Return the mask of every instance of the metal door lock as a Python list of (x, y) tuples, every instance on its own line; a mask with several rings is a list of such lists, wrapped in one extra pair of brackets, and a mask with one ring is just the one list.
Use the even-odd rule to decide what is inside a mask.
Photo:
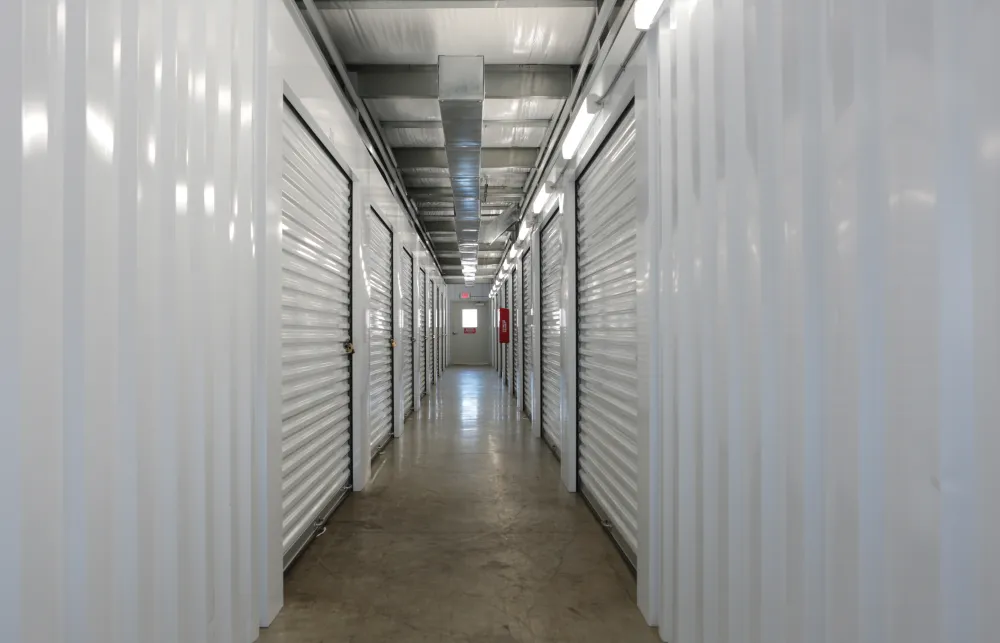
[(396, 344), (397, 346), (395, 339), (393, 338), (394, 339), (390, 339), (390, 344), (392, 348), (396, 348)]
[(345, 341), (344, 346), (345, 353), (349, 354), (353, 354), (355, 351), (355, 349), (352, 342), (346, 342)]

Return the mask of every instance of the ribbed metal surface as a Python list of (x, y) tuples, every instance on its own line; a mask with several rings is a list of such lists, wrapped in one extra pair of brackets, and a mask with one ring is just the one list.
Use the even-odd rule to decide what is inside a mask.
[(530, 419), (532, 411), (533, 398), (531, 382), (533, 375), (533, 357), (532, 352), (534, 328), (535, 323), (531, 303), (531, 281), (532, 277), (531, 264), (531, 255), (529, 251), (523, 256), (521, 269), (522, 319), (523, 336), (522, 349), (522, 409)]
[(631, 108), (606, 141), (592, 163), (579, 179), (577, 187), (577, 280), (579, 477), (588, 494), (612, 523), (614, 536), (634, 554), (637, 550), (638, 510), (636, 282), (635, 250), (636, 246), (635, 119)]
[(438, 312), (437, 293), (438, 289), (437, 284), (431, 284), (431, 375), (436, 378), (437, 377), (438, 355), (437, 345), (438, 339)]
[(513, 364), (511, 393), (517, 399), (521, 382), (521, 352), (522, 354), (520, 331), (521, 322), (520, 318), (522, 309), (521, 304), (520, 271), (515, 268), (511, 275), (512, 287), (512, 304), (511, 319)]
[(402, 332), (402, 346), (404, 358), (403, 369), (404, 404), (404, 418), (409, 416), (414, 408), (413, 364), (414, 354), (413, 309), (413, 256), (404, 249), (402, 255), (402, 303), (403, 309)]
[(423, 375), (425, 382), (425, 392), (428, 390), (433, 382), (432, 375), (433, 362), (432, 345), (433, 331), (432, 284), (429, 277), (424, 272), (424, 296), (423, 300), (424, 310), (424, 343), (423, 347), (424, 357), (424, 370)]
[(392, 232), (374, 211), (370, 209), (369, 216), (370, 242), (366, 263), (370, 287), (369, 304), (370, 367), (369, 374), (369, 411), (370, 443), (373, 456), (391, 439), (393, 418), (393, 366), (394, 350), (391, 344), (393, 337), (393, 297)]
[(426, 273), (422, 268), (420, 272), (418, 312), (418, 319), (417, 338), (418, 372), (420, 379), (421, 393), (421, 397), (427, 394), (428, 389), (427, 368), (426, 370), (427, 358), (427, 288), (428, 282)]
[[(512, 338), (510, 333), (508, 333), (508, 343), (504, 345), (504, 381), (508, 388), (511, 384), (512, 358)], [(504, 295), (505, 307), (508, 308), (508, 317), (510, 317), (512, 297), (511, 299), (510, 276), (504, 281)]]
[(563, 253), (561, 212), (556, 212), (541, 232), (540, 264), (541, 308), (539, 319), (539, 326), (541, 334), (541, 379), (540, 386), (542, 435), (557, 454), (561, 453), (561, 408), (560, 403), (562, 392), (561, 353), (561, 314), (560, 295), (564, 257)]
[(282, 447), (283, 551), (287, 554), (294, 550), (324, 511), (344, 492), (350, 478), (351, 361), (343, 346), (351, 340), (351, 229), (351, 188), (348, 178), (339, 170), (293, 112), (286, 108), (283, 127), (284, 157), (282, 216)]

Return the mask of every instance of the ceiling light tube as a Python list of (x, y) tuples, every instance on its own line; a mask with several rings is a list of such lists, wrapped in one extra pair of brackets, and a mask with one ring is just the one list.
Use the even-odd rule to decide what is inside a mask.
[(572, 160), (600, 109), (600, 99), (595, 95), (589, 95), (580, 107), (562, 144), (562, 155), (565, 160)]
[(545, 183), (539, 190), (532, 204), (532, 209), (535, 214), (539, 214), (543, 211), (545, 206), (549, 199), (555, 191), (555, 185), (551, 183)]
[(665, 0), (636, 0), (634, 7), (634, 22), (637, 29), (644, 31), (648, 30), (656, 21), (666, 3)]

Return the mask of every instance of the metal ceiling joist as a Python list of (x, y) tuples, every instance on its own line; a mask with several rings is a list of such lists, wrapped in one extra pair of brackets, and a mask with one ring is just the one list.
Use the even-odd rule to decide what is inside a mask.
[[(534, 167), (534, 161), (540, 151), (535, 148), (482, 148), (482, 168), (486, 169), (495, 168), (519, 168), (530, 169)], [(449, 168), (446, 148), (396, 148), (394, 152), (398, 167), (402, 169), (427, 168)]]
[[(510, 120), (484, 120), (484, 129), (488, 130), (495, 127), (518, 127), (544, 129), (548, 127), (551, 121), (546, 119), (514, 119)], [(406, 120), (404, 121), (382, 121), (381, 125), (384, 130), (399, 129), (440, 129), (444, 126), (440, 120)]]
[[(429, 200), (454, 199), (453, 190), (445, 188), (409, 188), (408, 192), (411, 198), (415, 200)], [(487, 186), (482, 189), (484, 199), (495, 197), (497, 198), (518, 199), (523, 197), (523, 193), (520, 189)]]
[[(572, 67), (556, 65), (488, 65), (485, 69), (485, 99), (549, 98), (566, 98), (571, 93), (574, 79)], [(363, 65), (351, 67), (351, 74), (360, 97), (366, 99), (389, 98), (438, 98), (438, 67), (433, 65)]]

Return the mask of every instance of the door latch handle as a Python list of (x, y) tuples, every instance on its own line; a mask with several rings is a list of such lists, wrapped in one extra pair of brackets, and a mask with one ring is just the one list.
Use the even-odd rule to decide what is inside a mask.
[(393, 338), (390, 339), (390, 344), (392, 348), (396, 348), (396, 346), (397, 344), (395, 339)]
[(349, 341), (344, 343), (344, 349), (346, 354), (353, 354), (355, 351), (355, 349), (352, 342)]

